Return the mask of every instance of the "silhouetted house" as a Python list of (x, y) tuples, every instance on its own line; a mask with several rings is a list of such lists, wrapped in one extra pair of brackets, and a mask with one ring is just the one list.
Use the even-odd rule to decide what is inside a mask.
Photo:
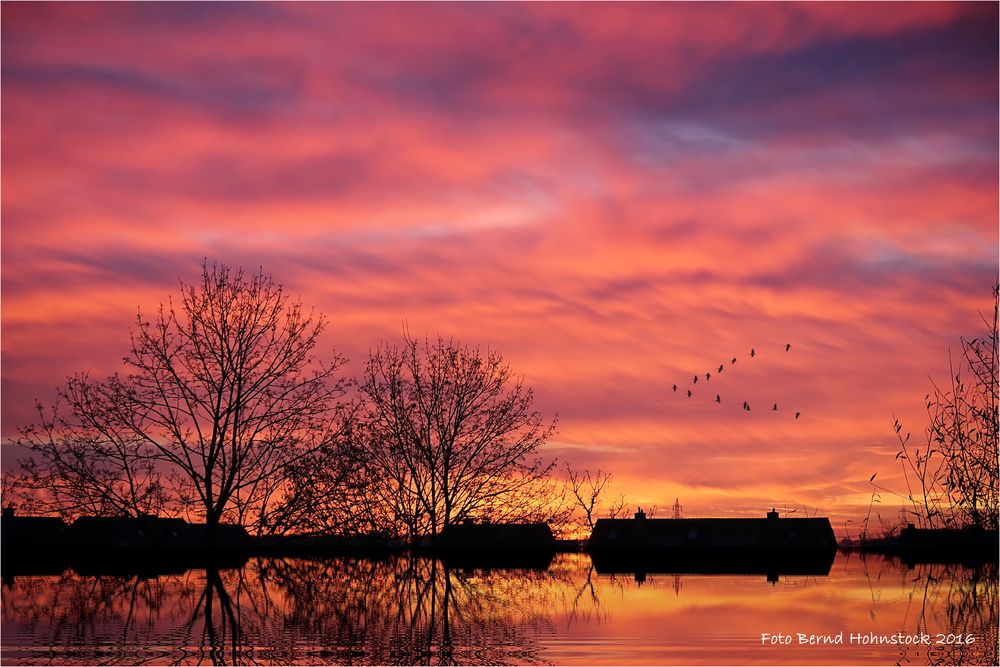
[[(152, 516), (126, 517), (100, 517), (84, 516), (74, 521), (67, 531), (67, 543), (76, 548), (184, 548), (205, 546), (209, 544), (208, 527), (204, 524), (193, 524), (178, 518), (163, 518)], [(212, 538), (210, 545), (220, 547), (240, 547), (249, 545), (250, 539), (243, 526), (228, 524), (219, 524)]]
[(547, 523), (517, 524), (477, 523), (470, 519), (460, 524), (449, 526), (439, 535), (435, 548), (447, 566), (469, 569), (483, 569), (526, 568), (544, 570), (548, 568), (556, 551), (556, 541)]
[(5, 549), (14, 548), (58, 548), (65, 544), (67, 529), (67, 524), (59, 517), (16, 516), (13, 507), (8, 507), (3, 510), (0, 522), (0, 539)]
[(245, 547), (252, 544), (253, 540), (242, 525), (221, 523), (215, 526), (214, 535), (210, 536), (208, 526), (203, 523), (186, 523), (186, 527), (182, 533), (192, 545), (200, 546), (208, 544), (219, 547)]
[(437, 545), (449, 549), (555, 549), (555, 539), (547, 523), (514, 524), (477, 523), (469, 518), (462, 523), (448, 526), (441, 534)]
[(183, 529), (186, 523), (183, 519), (163, 519), (156, 517), (106, 517), (84, 516), (76, 519), (70, 526), (68, 538), (71, 546), (81, 548), (112, 548), (163, 547), (176, 544), (181, 540)]
[(772, 510), (765, 518), (753, 519), (728, 518), (678, 519), (647, 519), (641, 508), (632, 519), (598, 519), (587, 545), (588, 550), (665, 550), (708, 551), (827, 549), (836, 549), (836, 538), (828, 518), (779, 518), (778, 513)]

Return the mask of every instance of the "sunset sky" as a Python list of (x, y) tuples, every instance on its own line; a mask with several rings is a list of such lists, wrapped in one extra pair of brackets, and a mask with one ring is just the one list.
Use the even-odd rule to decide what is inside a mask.
[[(323, 345), (350, 357), (349, 372), (358, 372), (371, 345), (402, 335), (443, 335), (499, 351), (535, 391), (537, 408), (560, 419), (545, 453), (577, 466), (613, 471), (615, 492), (663, 512), (678, 497), (689, 516), (761, 514), (772, 505), (814, 509), (854, 533), (870, 501), (869, 476), (901, 492), (892, 415), (917, 434), (926, 423), (922, 402), (932, 377), (946, 377), (948, 348), (980, 330), (998, 268), (998, 11), (996, 3), (704, 4), (47, 4), (2, 4), (2, 433), (6, 441), (32, 420), (33, 399), (54, 399), (54, 387), (78, 369), (100, 376), (119, 369), (137, 307), (150, 311), (198, 273), (203, 259), (263, 269), (331, 320)], [(883, 493), (883, 518), (897, 520), (900, 502)]]

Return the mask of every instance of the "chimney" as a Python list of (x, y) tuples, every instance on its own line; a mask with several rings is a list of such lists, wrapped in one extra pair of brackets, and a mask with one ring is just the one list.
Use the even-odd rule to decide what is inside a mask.
[(767, 519), (769, 520), (774, 519), (778, 519), (779, 515), (776, 511), (776, 509), (772, 507), (772, 510), (766, 514)]
[(640, 506), (636, 512), (635, 511), (634, 518), (636, 520), (645, 520), (646, 516), (646, 514), (642, 509)]

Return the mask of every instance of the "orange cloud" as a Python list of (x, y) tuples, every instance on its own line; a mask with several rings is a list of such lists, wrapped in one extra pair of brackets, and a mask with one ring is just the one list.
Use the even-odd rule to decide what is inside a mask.
[(997, 272), (996, 6), (957, 3), (713, 5), (534, 5), (522, 7), (450, 5), (3, 5), (3, 436), (8, 439), (31, 419), (31, 404), (76, 369), (112, 372), (120, 360), (137, 306), (151, 309), (195, 273), (202, 258), (263, 268), (332, 319), (327, 344), (346, 353), (357, 371), (370, 345), (401, 333), (441, 334), (500, 350), (535, 389), (539, 408), (560, 415), (560, 433), (547, 449), (575, 464), (615, 471), (617, 487), (639, 503), (666, 506), (677, 496), (696, 513), (752, 513), (777, 502), (804, 504), (856, 523), (867, 508), (870, 474), (896, 484), (891, 414), (919, 431), (927, 374), (944, 374), (948, 346), (976, 329)]

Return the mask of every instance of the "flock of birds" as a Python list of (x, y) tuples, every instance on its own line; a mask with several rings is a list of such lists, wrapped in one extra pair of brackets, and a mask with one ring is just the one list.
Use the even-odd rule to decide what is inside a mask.
[[(723, 363), (718, 366), (716, 371), (716, 375), (723, 374), (727, 364)], [(743, 401), (742, 405), (742, 409), (747, 412), (751, 411), (751, 407), (748, 401)], [(703, 374), (705, 382), (711, 381), (712, 375), (712, 371), (708, 371)], [(757, 354), (755, 347), (750, 349), (748, 356), (752, 359), (756, 358)], [(699, 374), (695, 374), (691, 384), (696, 385), (702, 376)], [(688, 398), (693, 397), (693, 388), (687, 388), (686, 393)], [(721, 404), (722, 402), (721, 394), (717, 393), (715, 398), (715, 402)], [(734, 366), (737, 362), (737, 357), (733, 357), (729, 362), (729, 366)], [(785, 352), (789, 352), (792, 347), (790, 343), (786, 343), (784, 347)], [(777, 403), (773, 403), (770, 411), (778, 411), (779, 408)], [(672, 387), (673, 392), (678, 392), (679, 388), (678, 384), (674, 383)], [(794, 412), (794, 419), (799, 419), (801, 412), (798, 411)]]

